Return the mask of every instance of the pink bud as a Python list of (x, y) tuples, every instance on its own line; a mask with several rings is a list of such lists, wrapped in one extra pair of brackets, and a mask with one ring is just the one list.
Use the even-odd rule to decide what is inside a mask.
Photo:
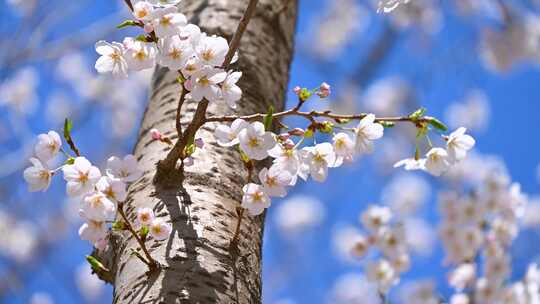
[(299, 128), (295, 128), (293, 129), (288, 132), (290, 135), (297, 136), (304, 136), (305, 131), (303, 129)]
[(325, 82), (323, 82), (320, 86), (319, 90), (317, 93), (317, 94), (320, 98), (324, 98), (328, 97), (331, 93), (331, 89), (330, 85)]
[(286, 141), (288, 138), (289, 140), (290, 134), (286, 133), (281, 133), (283, 134), (278, 135), (278, 139), (281, 141)]
[(151, 129), (150, 132), (152, 139), (156, 140), (160, 140), (162, 139), (162, 135), (159, 130), (158, 130), (154, 128), (155, 129)]
[(301, 91), (301, 87), (300, 86), (296, 86), (293, 88), (293, 92), (297, 95), (299, 95)]
[(188, 157), (183, 160), (183, 163), (185, 167), (189, 167), (193, 165), (194, 163), (194, 159), (192, 157)]
[(194, 143), (197, 148), (201, 148), (202, 149), (204, 145), (204, 142), (202, 138), (198, 138), (194, 140)]
[(287, 149), (293, 149), (295, 145), (295, 144), (291, 139), (287, 139), (283, 144), (283, 146)]
[(146, 33), (152, 33), (150, 32), (154, 31), (154, 29), (152, 25), (148, 23), (144, 25), (144, 28), (143, 28)]

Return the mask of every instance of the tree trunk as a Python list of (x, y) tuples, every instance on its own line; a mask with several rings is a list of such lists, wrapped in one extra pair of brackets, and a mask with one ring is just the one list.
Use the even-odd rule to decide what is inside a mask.
[[(176, 140), (175, 116), (180, 90), (175, 73), (158, 67), (153, 78), (151, 99), (145, 113), (134, 153), (144, 171), (143, 177), (130, 187), (125, 209), (131, 221), (135, 219), (135, 209), (142, 207), (152, 207), (157, 215), (172, 223), (173, 231), (169, 239), (163, 241), (147, 240), (152, 257), (164, 266), (161, 270), (146, 274), (148, 267), (130, 253), (130, 248), (137, 248), (136, 240), (126, 234), (116, 238), (118, 243), (113, 246), (114, 303), (261, 303), (261, 251), (264, 216), (251, 217), (246, 212), (243, 217), (237, 254), (229, 252), (229, 244), (233, 237), (238, 216), (236, 211), (242, 196), (242, 186), (247, 182), (247, 173), (237, 151), (231, 148), (223, 148), (217, 145), (212, 134), (216, 124), (206, 124), (196, 135), (204, 139), (205, 146), (194, 154), (195, 165), (187, 168), (184, 182), (173, 187), (158, 184), (154, 180), (157, 162), (165, 157), (169, 149), (162, 143), (152, 140), (149, 134), (149, 129), (156, 128)], [(239, 102), (237, 113), (242, 114), (265, 112), (271, 104), (278, 110), (283, 108), (288, 77), (288, 71), (293, 51), (293, 37), (296, 15), (297, 0), (265, 0), (260, 2), (243, 38), (239, 49), (240, 61), (231, 67), (244, 73), (239, 84), (243, 91), (243, 99)], [(248, 0), (184, 0), (181, 4), (181, 11), (208, 33), (222, 35), (230, 40), (247, 5)], [(198, 103), (187, 102), (183, 105), (182, 122), (185, 130)], [(220, 115), (233, 113), (226, 105), (210, 104), (207, 115)]]

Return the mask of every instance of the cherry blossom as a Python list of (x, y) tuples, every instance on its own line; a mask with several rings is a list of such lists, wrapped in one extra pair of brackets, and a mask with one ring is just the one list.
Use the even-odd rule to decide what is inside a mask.
[(151, 23), (156, 34), (159, 38), (163, 38), (173, 36), (179, 34), (180, 28), (187, 25), (187, 21), (186, 17), (182, 14), (177, 12), (176, 8), (171, 6), (171, 7), (160, 8), (153, 11), (152, 16), (154, 18)]
[(38, 135), (38, 142), (36, 143), (34, 151), (36, 156), (41, 160), (45, 162), (50, 160), (56, 156), (60, 149), (62, 144), (61, 139), (58, 133), (54, 131), (50, 131), (46, 134), (42, 134)]
[(203, 36), (200, 40), (195, 49), (197, 55), (202, 62), (207, 65), (214, 66), (219, 66), (222, 64), (229, 49), (227, 40), (222, 37), (214, 36)]
[(399, 161), (394, 164), (394, 168), (404, 166), (405, 170), (425, 170), (425, 167), (426, 159), (407, 158)]
[(345, 161), (351, 162), (353, 159), (355, 151), (355, 144), (348, 133), (341, 132), (334, 135), (333, 140), (333, 144), (334, 150), (337, 156), (341, 158)]
[(107, 73), (111, 72), (113, 76), (120, 78), (126, 78), (127, 74), (128, 64), (124, 56), (125, 49), (123, 45), (117, 42), (109, 43), (105, 41), (98, 41), (95, 46), (96, 52), (102, 56), (96, 61), (95, 68), (99, 73)]
[(156, 218), (150, 223), (149, 227), (149, 231), (150, 235), (154, 237), (154, 239), (159, 240), (157, 241), (163, 240), (168, 238), (172, 230), (172, 228), (171, 224), (164, 221), (164, 220), (160, 218)]
[(145, 21), (149, 21), (152, 19), (153, 15), (154, 7), (152, 4), (147, 1), (137, 1), (137, 2), (133, 4), (133, 16), (138, 19), (141, 20)]
[(270, 207), (271, 201), (264, 188), (262, 185), (251, 183), (244, 185), (243, 190), (244, 194), (242, 198), (241, 206), (246, 209), (247, 209), (249, 214), (253, 216), (261, 214), (264, 210), (264, 209)]
[(287, 171), (291, 174), (292, 178), (290, 186), (295, 186), (298, 177), (302, 178), (303, 180), (307, 180), (309, 173), (309, 166), (302, 161), (299, 151), (293, 147), (290, 148), (282, 146), (281, 144), (276, 144), (272, 149), (268, 150), (268, 155), (274, 158), (273, 164)]
[(107, 175), (113, 178), (117, 178), (125, 182), (134, 182), (142, 176), (142, 172), (135, 157), (129, 153), (122, 159), (115, 156), (109, 158), (107, 162)]
[(396, 272), (388, 260), (382, 259), (374, 262), (372, 261), (369, 262), (366, 268), (366, 274), (368, 281), (376, 283), (380, 292), (385, 293), (390, 289), (390, 287), (398, 283), (399, 280), (396, 276)]
[(108, 230), (105, 222), (94, 221), (92, 220), (88, 220), (82, 224), (78, 231), (79, 235), (82, 240), (86, 240), (94, 244), (103, 239), (106, 235)]
[(84, 197), (81, 203), (80, 211), (85, 219), (96, 221), (108, 221), (113, 220), (116, 213), (116, 205), (106, 197), (103, 193), (99, 192), (94, 192)]
[(337, 158), (332, 145), (329, 143), (322, 143), (316, 145), (313, 147), (306, 147), (302, 149), (304, 159), (306, 163), (309, 167), (309, 173), (313, 179), (319, 182), (324, 182), (327, 176), (329, 167), (337, 167), (341, 165), (341, 159)]
[(372, 232), (377, 232), (380, 228), (389, 223), (389, 222), (392, 217), (392, 212), (388, 207), (372, 205), (366, 211), (362, 213), (360, 220), (363, 226)]
[(282, 170), (279, 166), (274, 165), (269, 168), (270, 169), (264, 168), (259, 172), (259, 178), (264, 188), (267, 195), (270, 196), (284, 197), (287, 193), (286, 186), (290, 185), (292, 178), (291, 174), (287, 171)]
[(43, 191), (47, 190), (51, 182), (52, 173), (43, 162), (36, 158), (30, 158), (30, 162), (32, 163), (32, 166), (24, 170), (23, 176), (25, 180), (28, 184), (29, 188), (28, 188), (30, 192)]
[(126, 37), (123, 42), (125, 49), (125, 53), (124, 57), (129, 69), (137, 71), (152, 68), (154, 67), (157, 53), (157, 49), (153, 43), (143, 42), (130, 37)]
[(160, 65), (167, 67), (172, 70), (178, 70), (184, 67), (187, 61), (193, 54), (193, 50), (190, 42), (182, 39), (178, 36), (172, 36), (160, 40), (160, 51), (158, 55), (158, 61)]
[(273, 136), (271, 132), (265, 132), (264, 125), (260, 122), (254, 122), (249, 125), (240, 131), (238, 135), (239, 143), (241, 148), (246, 154), (250, 158), (256, 160), (262, 160), (268, 156), (268, 151), (276, 145), (276, 141)]
[(447, 151), (441, 148), (432, 148), (426, 155), (425, 167), (427, 171), (431, 174), (435, 176), (439, 176), (448, 170), (450, 166), (450, 162), (449, 157)]
[(72, 165), (65, 165), (62, 169), (64, 178), (67, 182), (67, 188), (66, 188), (68, 196), (79, 196), (87, 193), (91, 191), (101, 176), (100, 170), (96, 167), (91, 164), (85, 157), (77, 157)]
[(451, 161), (455, 162), (463, 160), (466, 156), (467, 151), (471, 149), (475, 144), (475, 140), (469, 135), (465, 134), (466, 128), (462, 127), (459, 128), (448, 136), (447, 145), (447, 150)]
[(153, 210), (149, 208), (145, 207), (146, 208), (139, 208), (137, 211), (137, 220), (139, 225), (149, 225), (154, 221), (155, 217)]
[(241, 131), (249, 125), (247, 122), (241, 119), (237, 119), (232, 122), (231, 127), (223, 124), (218, 125), (214, 131), (214, 135), (219, 145), (226, 147), (235, 145), (239, 143), (238, 136), (239, 132)]
[(232, 108), (235, 109), (236, 107), (236, 102), (241, 99), (242, 94), (242, 90), (240, 88), (237, 84), (242, 75), (242, 72), (232, 72), (227, 75), (227, 78), (223, 82), (221, 86), (222, 100)]
[(196, 72), (192, 76), (192, 80), (186, 84), (186, 88), (190, 91), (191, 97), (196, 101), (201, 101), (204, 97), (209, 101), (216, 101), (220, 99), (221, 93), (221, 88), (217, 85), (221, 83), (227, 78), (227, 73), (223, 70), (218, 68), (214, 68), (209, 66), (205, 66)]
[(96, 184), (97, 190), (103, 193), (109, 199), (116, 202), (124, 202), (127, 196), (126, 189), (126, 184), (122, 181), (120, 179), (112, 178), (109, 176), (102, 176)]
[(360, 120), (355, 132), (356, 133), (355, 148), (358, 153), (373, 153), (373, 141), (382, 137), (384, 132), (384, 129), (382, 125), (374, 122), (375, 120), (375, 115), (369, 113), (367, 116)]

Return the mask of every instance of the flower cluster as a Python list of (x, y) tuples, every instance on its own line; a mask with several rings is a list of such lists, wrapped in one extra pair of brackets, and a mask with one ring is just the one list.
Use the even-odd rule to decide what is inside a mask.
[[(486, 177), (485, 181), (475, 188), (469, 195), (459, 196), (454, 192), (442, 192), (439, 198), (439, 208), (443, 218), (439, 228), (439, 232), (446, 254), (446, 262), (456, 266), (451, 272), (448, 277), (449, 284), (456, 289), (456, 294), (451, 298), (451, 303), (469, 303), (471, 293), (474, 297), (474, 303), (539, 303), (539, 293), (540, 273), (536, 264), (531, 264), (524, 279), (514, 283), (509, 283), (511, 271), (511, 260), (509, 249), (519, 230), (519, 219), (522, 215), (527, 199), (521, 192), (519, 184), (511, 184), (507, 175), (499, 173), (494, 173)], [(481, 264), (482, 276), (479, 270), (477, 264)]]
[[(185, 89), (190, 92), (185, 97), (197, 101), (205, 99), (210, 102), (221, 101), (235, 109), (237, 101), (241, 98), (242, 92), (237, 83), (242, 75), (242, 72), (226, 71), (223, 67), (230, 46), (225, 38), (218, 36), (210, 36), (200, 30), (198, 26), (188, 23), (186, 18), (173, 4), (159, 5), (150, 1), (138, 1), (133, 4), (133, 15), (137, 20), (129, 20), (128, 24), (142, 27), (148, 35), (135, 38), (129, 37), (125, 38), (122, 43), (100, 41), (95, 44), (96, 51), (100, 56), (95, 65), (96, 70), (101, 73), (110, 73), (118, 77), (127, 77), (129, 70), (138, 71), (151, 68), (157, 64), (179, 72), (179, 78)], [(236, 60), (237, 56), (233, 56), (232, 63)]]
[[(229, 126), (220, 124), (216, 129), (214, 135), (219, 145), (231, 147), (237, 145), (242, 152), (249, 160), (263, 160), (269, 156), (274, 158), (273, 165), (260, 171), (259, 176), (259, 183), (248, 183), (243, 188), (242, 207), (248, 210), (251, 215), (261, 214), (271, 203), (270, 197), (284, 197), (287, 192), (287, 187), (295, 185), (299, 177), (306, 181), (310, 175), (316, 182), (324, 182), (327, 177), (329, 168), (339, 167), (345, 162), (349, 162), (359, 155), (373, 152), (373, 141), (383, 136), (383, 126), (375, 122), (375, 117), (372, 113), (361, 119), (356, 128), (351, 132), (339, 132), (333, 136), (333, 143), (326, 142), (300, 148), (303, 141), (308, 137), (306, 133), (312, 131), (298, 128), (293, 129), (288, 132), (277, 135), (266, 130), (262, 123), (257, 121), (250, 123), (238, 118)], [(329, 91), (328, 85), (322, 85), (320, 95), (327, 96), (324, 92)], [(293, 136), (301, 137), (299, 141), (295, 142)]]
[(439, 176), (449, 170), (451, 166), (456, 164), (465, 159), (468, 151), (474, 147), (475, 141), (472, 136), (465, 134), (467, 128), (461, 127), (447, 136), (442, 136), (446, 142), (446, 149), (438, 147), (434, 147), (429, 150), (424, 158), (419, 158), (418, 155), (413, 158), (408, 158), (400, 161), (394, 164), (394, 167), (399, 167), (403, 166), (407, 170), (424, 170), (435, 176)]
[(358, 236), (352, 249), (354, 255), (360, 257), (365, 256), (370, 248), (376, 248), (380, 251), (381, 255), (377, 260), (368, 262), (366, 271), (368, 280), (376, 284), (380, 293), (387, 293), (390, 288), (398, 283), (400, 274), (408, 270), (410, 266), (410, 258), (403, 225), (396, 223), (392, 223), (393, 214), (390, 208), (382, 206), (372, 205), (360, 215), (360, 220), (367, 234)]
[(141, 229), (145, 230), (148, 229), (148, 233), (152, 236), (157, 240), (162, 240), (167, 239), (172, 229), (171, 225), (160, 218), (156, 217), (152, 209), (145, 207), (137, 209), (137, 222), (139, 230)]
[(29, 158), (32, 165), (24, 171), (24, 177), (29, 187), (29, 191), (44, 191), (48, 189), (53, 175), (61, 170), (66, 184), (66, 192), (68, 196), (80, 199), (79, 214), (85, 221), (78, 231), (81, 239), (89, 241), (97, 248), (102, 248), (106, 245), (105, 238), (109, 229), (107, 225), (116, 219), (118, 204), (126, 199), (127, 194), (126, 190), (127, 184), (135, 181), (141, 177), (142, 173), (134, 156), (129, 154), (122, 159), (114, 156), (109, 158), (107, 162), (107, 167), (104, 174), (86, 158), (82, 156), (74, 157), (69, 157), (65, 164), (55, 169), (50, 169), (50, 163), (61, 151), (67, 155), (62, 149), (62, 141), (59, 134), (53, 130), (39, 135), (34, 150), (35, 157)]

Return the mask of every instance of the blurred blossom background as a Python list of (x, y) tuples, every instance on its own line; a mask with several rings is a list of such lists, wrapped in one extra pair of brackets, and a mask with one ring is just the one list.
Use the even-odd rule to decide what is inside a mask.
[[(332, 85), (331, 99), (310, 102), (310, 106), (342, 113), (371, 112), (383, 116), (409, 114), (421, 106), (427, 107), (429, 115), (443, 118), (452, 130), (463, 125), (476, 139), (477, 144), (466, 160), (442, 178), (434, 179), (427, 174), (393, 169), (394, 162), (414, 154), (414, 128), (406, 125), (386, 130), (385, 137), (376, 144), (376, 153), (331, 172), (326, 184), (300, 183), (286, 199), (275, 201), (267, 214), (264, 243), (263, 302), (273, 304), (316, 303), (378, 303), (378, 297), (363, 268), (371, 253), (361, 259), (354, 255), (354, 244), (364, 233), (358, 217), (373, 203), (389, 206), (404, 229), (411, 256), (411, 266), (390, 294), (391, 303), (434, 303), (421, 300), (434, 295), (447, 298), (453, 293), (446, 279), (452, 257), (441, 235), (447, 197), (479, 193), (510, 188), (510, 183), (520, 183), (524, 203), (515, 238), (510, 248), (512, 282), (524, 276), (529, 263), (540, 262), (540, 145), (538, 130), (540, 107), (540, 0), (457, 0), (451, 1), (411, 0), (387, 14), (377, 14), (377, 0), (300, 0), (295, 56), (290, 75), (290, 86), (317, 87), (323, 80)], [(114, 28), (129, 15), (122, 1), (0, 0), (0, 303), (106, 303), (111, 301), (112, 289), (93, 276), (83, 257), (91, 251), (90, 245), (78, 238), (78, 204), (64, 197), (62, 184), (54, 182), (47, 193), (28, 193), (22, 175), (31, 154), (36, 135), (51, 129), (60, 130), (66, 116), (74, 121), (74, 137), (90, 159), (101, 166), (110, 155), (124, 155), (132, 149), (147, 99), (151, 72), (134, 74), (124, 81), (96, 74), (94, 64), (97, 57), (93, 45), (97, 40), (120, 40), (131, 32)], [(297, 97), (289, 90), (288, 99), (292, 105)]]

